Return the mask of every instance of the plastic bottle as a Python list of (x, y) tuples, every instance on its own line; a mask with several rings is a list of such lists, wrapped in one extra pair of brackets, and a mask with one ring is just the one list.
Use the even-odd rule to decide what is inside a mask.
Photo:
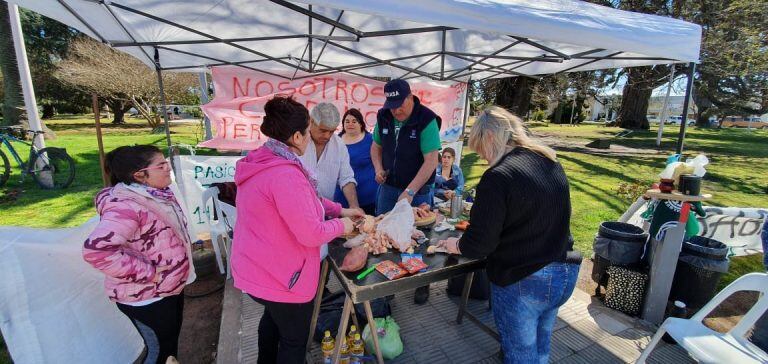
[(352, 325), (351, 324), (350, 329), (346, 338), (348, 346), (351, 348), (353, 342), (356, 334), (358, 334), (357, 328), (356, 325)]
[(348, 345), (346, 341), (345, 339), (341, 346), (339, 362), (341, 364), (350, 364), (349, 346)]
[(328, 364), (332, 363), (332, 358), (335, 346), (335, 340), (331, 335), (330, 331), (325, 331), (324, 336), (321, 342), (321, 347), (323, 355), (323, 363)]
[(350, 363), (353, 364), (363, 364), (363, 357), (365, 354), (364, 343), (359, 334), (355, 334), (353, 341), (350, 346), (350, 353), (351, 358)]

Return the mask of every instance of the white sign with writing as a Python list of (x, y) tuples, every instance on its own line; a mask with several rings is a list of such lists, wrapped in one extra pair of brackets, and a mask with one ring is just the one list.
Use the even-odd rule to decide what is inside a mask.
[[(737, 256), (760, 254), (763, 250), (761, 236), (765, 219), (768, 218), (768, 209), (757, 208), (713, 207), (704, 206), (706, 217), (696, 217), (700, 227), (699, 235), (719, 241), (728, 246), (733, 254)], [(627, 222), (639, 226), (643, 226), (644, 220), (639, 216), (646, 211), (645, 201), (642, 205), (634, 212)]]
[(175, 158), (178, 180), (179, 186), (182, 191), (187, 208), (187, 216), (190, 232), (194, 237), (202, 233), (209, 233), (208, 219), (212, 217), (213, 209), (211, 201), (203, 207), (202, 200), (202, 194), (212, 183), (233, 182), (235, 173), (235, 164), (242, 156), (176, 156)]

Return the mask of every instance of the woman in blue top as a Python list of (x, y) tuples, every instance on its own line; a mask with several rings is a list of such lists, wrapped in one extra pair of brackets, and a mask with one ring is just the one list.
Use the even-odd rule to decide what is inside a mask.
[(446, 146), (441, 153), (441, 161), (436, 170), (435, 186), (434, 191), (435, 196), (444, 200), (450, 200), (457, 193), (462, 193), (464, 186), (464, 177), (461, 169), (458, 165), (454, 164), (456, 154), (454, 149)]
[[(350, 164), (354, 172), (355, 179), (357, 183), (356, 189), (358, 196), (358, 202), (361, 208), (369, 215), (375, 215), (375, 204), (378, 185), (375, 180), (375, 171), (371, 160), (370, 151), (373, 139), (371, 134), (366, 130), (363, 116), (358, 109), (352, 108), (347, 111), (342, 118), (343, 126), (343, 131), (339, 134), (342, 140), (347, 146), (350, 158)], [(334, 196), (334, 200), (341, 203), (344, 207), (348, 207), (348, 203), (338, 185)]]

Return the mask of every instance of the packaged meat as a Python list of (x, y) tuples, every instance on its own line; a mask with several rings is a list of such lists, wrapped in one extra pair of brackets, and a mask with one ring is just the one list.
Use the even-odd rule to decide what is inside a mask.
[(354, 272), (359, 270), (365, 267), (367, 261), (368, 253), (367, 248), (361, 245), (353, 248), (347, 253), (343, 260), (342, 265), (339, 269), (346, 272)]
[(408, 272), (390, 260), (386, 260), (377, 264), (376, 270), (385, 276), (388, 280), (392, 280), (400, 278), (408, 274)]
[(421, 254), (401, 254), (402, 260), (400, 264), (401, 267), (405, 269), (408, 273), (413, 274), (421, 271), (425, 271), (428, 266), (427, 264), (423, 262)]

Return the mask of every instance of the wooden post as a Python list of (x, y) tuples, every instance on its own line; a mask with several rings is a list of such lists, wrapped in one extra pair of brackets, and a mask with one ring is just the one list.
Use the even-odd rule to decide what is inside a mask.
[(110, 186), (110, 181), (106, 171), (105, 164), (105, 156), (102, 137), (102, 133), (100, 119), (100, 111), (99, 102), (97, 94), (93, 93), (92, 98), (93, 109), (95, 121), (99, 155), (99, 160), (102, 179), (104, 187)]

